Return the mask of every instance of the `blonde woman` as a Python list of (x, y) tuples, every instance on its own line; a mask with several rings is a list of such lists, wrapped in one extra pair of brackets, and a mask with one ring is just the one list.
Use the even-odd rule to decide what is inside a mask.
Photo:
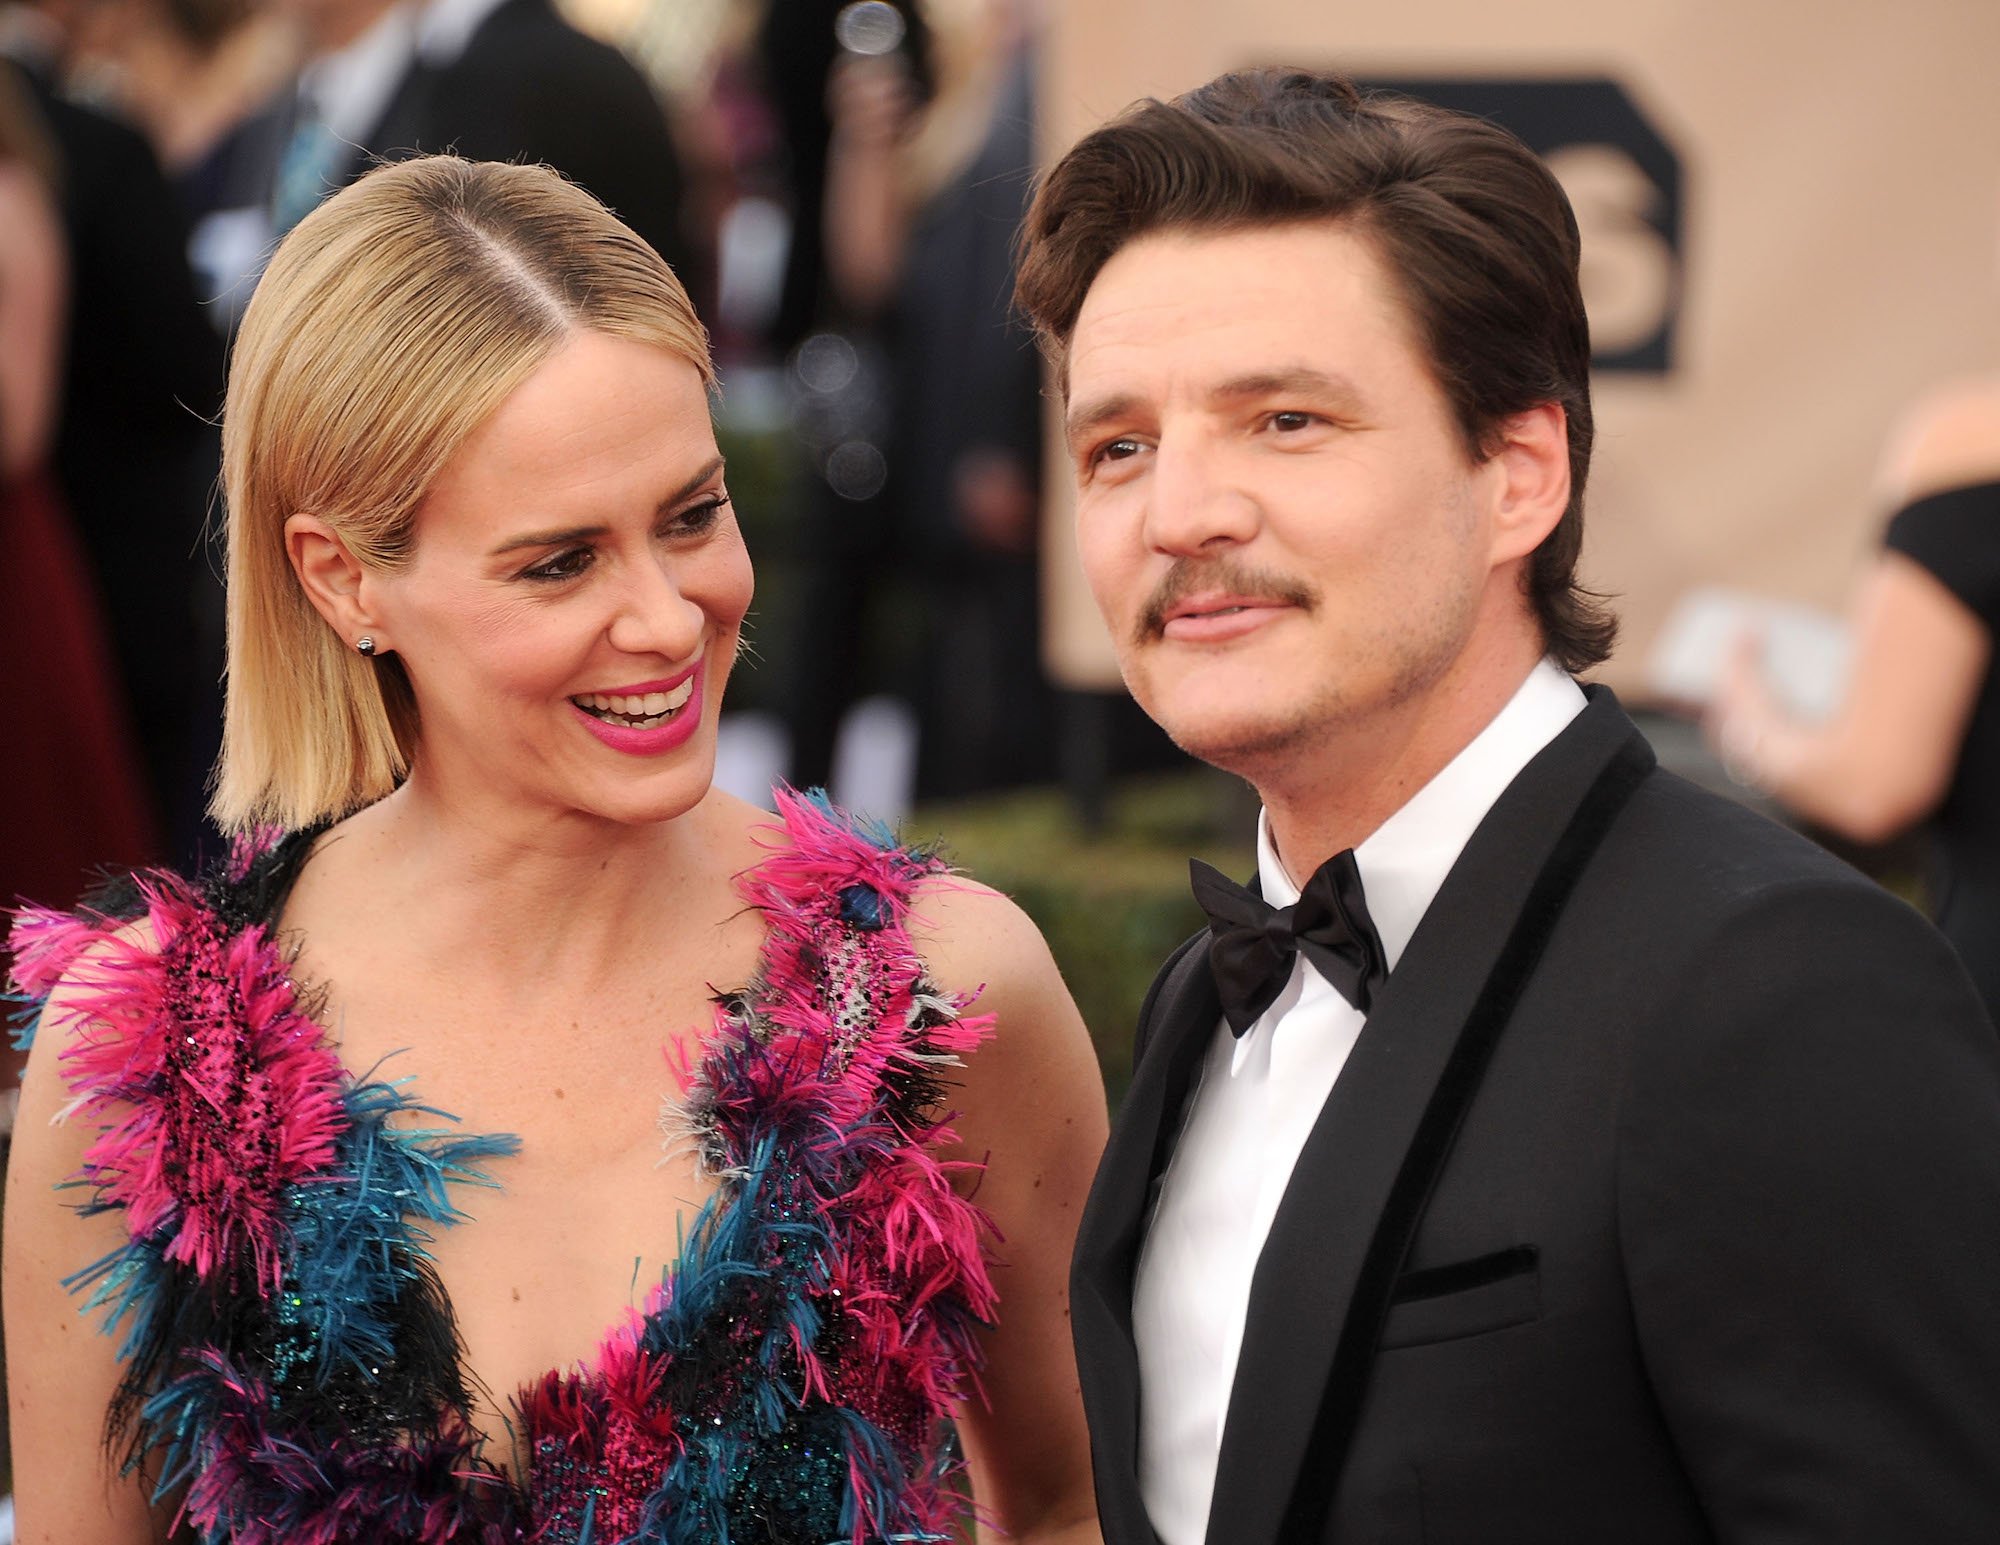
[(7, 1201), (5, 1291), (22, 1539), (120, 1545), (182, 1518), (204, 1542), (891, 1541), (953, 1538), (964, 1502), (946, 1432), (955, 1420), (980, 1524), (1031, 1541), (1096, 1540), (1062, 1283), (1078, 1206), (1103, 1134), (1102, 1098), (1083, 1031), (1040, 940), (1012, 905), (808, 800), (788, 800), (777, 823), (711, 787), (716, 718), (752, 585), (710, 422), (707, 341), (670, 271), (599, 205), (546, 171), (431, 158), (376, 171), (317, 210), (281, 247), (245, 319), (226, 403), (231, 678), (216, 816), (241, 836), (229, 860), (198, 882), (146, 874), (77, 916), (25, 913), (14, 930), (16, 988), (41, 1006)]

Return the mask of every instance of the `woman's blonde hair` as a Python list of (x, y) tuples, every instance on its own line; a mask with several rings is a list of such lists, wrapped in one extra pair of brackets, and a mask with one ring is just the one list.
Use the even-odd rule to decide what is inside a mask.
[(284, 524), (298, 512), (326, 520), (363, 564), (389, 569), (410, 559), (416, 513), (435, 479), (469, 435), (572, 334), (583, 330), (655, 345), (691, 362), (713, 386), (706, 334), (680, 284), (658, 254), (589, 195), (548, 169), (432, 156), (379, 167), (321, 205), (284, 240), (257, 288), (235, 345), (225, 406), (222, 456), (228, 551), (228, 673), (224, 739), (210, 811), (228, 831), (269, 823), (294, 828), (341, 816), (389, 792), (409, 769), (418, 740), (416, 704), (399, 661), (359, 657), (310, 603), (287, 557)]

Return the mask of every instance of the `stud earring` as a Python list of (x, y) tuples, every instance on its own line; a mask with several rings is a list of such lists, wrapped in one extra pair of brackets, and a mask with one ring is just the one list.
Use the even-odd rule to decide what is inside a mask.
[(355, 646), (359, 654), (365, 657), (373, 657), (377, 651), (376, 642), (372, 636), (363, 636), (357, 642)]

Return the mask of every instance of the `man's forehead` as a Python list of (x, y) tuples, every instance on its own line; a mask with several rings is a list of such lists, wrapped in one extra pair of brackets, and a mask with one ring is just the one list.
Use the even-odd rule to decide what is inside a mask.
[[(1401, 295), (1371, 241), (1348, 220), (1314, 219), (1248, 227), (1147, 231), (1125, 243), (1104, 262), (1085, 291), (1075, 322), (1056, 359), (1059, 390), (1066, 406), (1107, 358), (1171, 349), (1210, 335), (1241, 338), (1259, 351), (1253, 368), (1270, 371), (1327, 363), (1283, 358), (1298, 342), (1300, 330), (1364, 315), (1387, 325), (1403, 340), (1415, 342)], [(1086, 352), (1094, 356), (1081, 374), (1078, 361)]]

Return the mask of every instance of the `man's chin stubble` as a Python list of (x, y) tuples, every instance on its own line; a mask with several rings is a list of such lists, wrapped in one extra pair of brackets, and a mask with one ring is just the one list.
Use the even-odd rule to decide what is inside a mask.
[(1311, 749), (1319, 726), (1305, 719), (1263, 725), (1249, 725), (1205, 734), (1162, 724), (1178, 748), (1199, 760), (1256, 784), (1260, 775), (1283, 767)]

